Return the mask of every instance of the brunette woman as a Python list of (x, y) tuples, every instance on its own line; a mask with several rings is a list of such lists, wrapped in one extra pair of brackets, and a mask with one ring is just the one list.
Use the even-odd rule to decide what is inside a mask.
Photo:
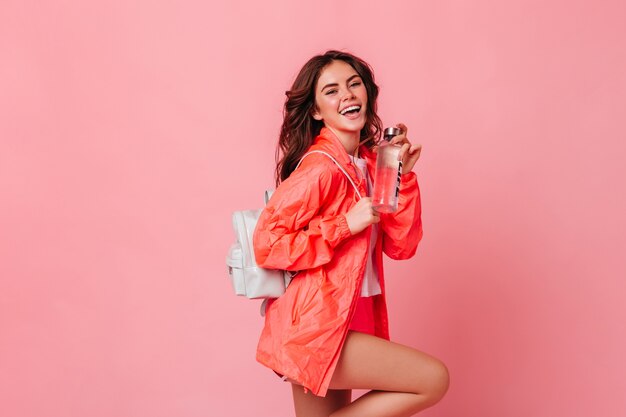
[[(346, 416), (409, 416), (438, 402), (448, 389), (448, 371), (442, 362), (422, 352), (389, 340), (382, 253), (393, 259), (406, 259), (412, 257), (422, 236), (420, 195), (416, 174), (412, 170), (421, 153), (421, 146), (409, 142), (406, 125), (398, 124), (402, 132), (391, 141), (401, 146), (400, 157), (402, 164), (398, 209), (395, 213), (381, 214), (372, 209), (371, 192), (375, 162), (375, 148), (382, 129), (376, 106), (378, 91), (371, 68), (362, 60), (346, 52), (330, 51), (309, 60), (300, 71), (287, 95), (277, 154), (277, 189), (260, 217), (254, 238), (256, 260), (262, 267), (298, 271), (284, 295), (268, 303), (265, 323), (257, 350), (257, 360), (291, 383), (297, 417)], [(351, 403), (351, 389), (371, 389), (368, 393)]]

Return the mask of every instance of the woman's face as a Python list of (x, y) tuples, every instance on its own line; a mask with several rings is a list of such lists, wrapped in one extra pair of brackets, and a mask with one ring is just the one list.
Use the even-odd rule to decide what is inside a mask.
[(324, 125), (338, 135), (356, 134), (358, 138), (366, 122), (367, 92), (362, 80), (352, 66), (340, 59), (332, 62), (322, 70), (315, 89), (315, 98), (316, 108), (312, 116), (317, 120), (323, 121)]

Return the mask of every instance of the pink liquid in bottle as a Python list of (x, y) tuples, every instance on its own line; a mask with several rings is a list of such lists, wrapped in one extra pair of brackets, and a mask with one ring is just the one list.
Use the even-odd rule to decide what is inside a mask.
[(400, 150), (400, 146), (388, 143), (392, 138), (400, 133), (400, 130), (396, 128), (386, 128), (384, 134), (384, 140), (382, 140), (377, 152), (377, 161), (372, 200), (372, 205), (375, 210), (380, 213), (392, 213), (397, 211), (401, 169), (402, 164), (398, 159), (398, 155)]

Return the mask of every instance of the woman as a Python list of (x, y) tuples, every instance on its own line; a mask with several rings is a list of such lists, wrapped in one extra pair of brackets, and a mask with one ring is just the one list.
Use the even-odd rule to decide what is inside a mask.
[[(287, 96), (277, 155), (282, 155), (276, 169), (278, 187), (259, 219), (254, 237), (255, 257), (260, 266), (298, 272), (284, 294), (268, 304), (265, 323), (257, 350), (257, 360), (291, 382), (297, 417), (340, 416), (407, 416), (433, 405), (442, 398), (448, 388), (448, 371), (440, 361), (416, 350), (389, 341), (382, 257), (383, 252), (394, 260), (412, 257), (422, 236), (420, 194), (416, 176), (411, 170), (421, 154), (421, 146), (409, 143), (406, 125), (397, 125), (403, 132), (391, 141), (401, 146), (400, 157), (402, 164), (398, 210), (394, 213), (380, 214), (373, 210), (370, 189), (375, 166), (375, 145), (380, 136), (382, 124), (376, 113), (378, 90), (370, 67), (362, 60), (348, 53), (329, 51), (309, 60), (301, 70)], [(351, 403), (351, 389), (372, 389), (368, 393)], [(337, 164), (341, 165), (359, 190), (360, 197)], [(326, 155), (310, 151), (324, 151), (336, 161)]]

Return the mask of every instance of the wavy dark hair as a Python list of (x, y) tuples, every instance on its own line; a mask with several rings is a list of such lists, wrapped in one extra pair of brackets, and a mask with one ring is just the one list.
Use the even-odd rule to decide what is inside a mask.
[(316, 105), (315, 100), (315, 87), (323, 69), (334, 61), (343, 61), (350, 65), (361, 77), (367, 92), (366, 124), (360, 132), (361, 142), (371, 148), (379, 140), (382, 130), (382, 123), (377, 114), (377, 100), (379, 89), (375, 82), (372, 68), (363, 60), (349, 53), (334, 50), (330, 50), (322, 55), (314, 56), (304, 65), (298, 74), (290, 90), (285, 93), (287, 97), (283, 111), (283, 121), (276, 153), (276, 185), (285, 180), (291, 174), (306, 151), (310, 147), (324, 125), (322, 121), (315, 120), (312, 115)]

